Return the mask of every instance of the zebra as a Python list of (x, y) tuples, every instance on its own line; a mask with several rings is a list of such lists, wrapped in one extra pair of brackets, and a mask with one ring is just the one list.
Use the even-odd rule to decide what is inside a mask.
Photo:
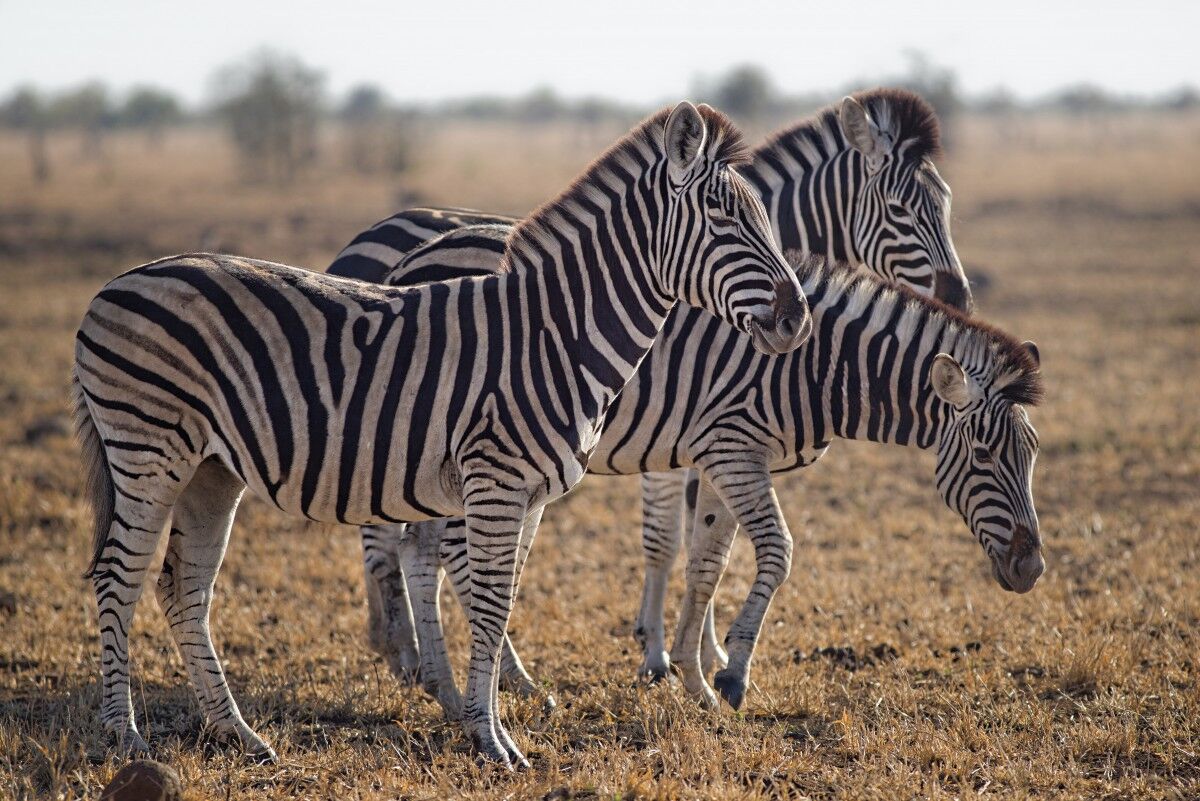
[(224, 678), (208, 632), (209, 603), (237, 505), (246, 487), (286, 512), (318, 521), (366, 525), (465, 515), (471, 602), (471, 656), (463, 723), (482, 758), (508, 766), (527, 764), (498, 717), (497, 663), (520, 574), (545, 504), (570, 490), (582, 478), (615, 398), (640, 363), (677, 300), (700, 304), (750, 336), (754, 347), (779, 353), (800, 345), (812, 328), (798, 281), (772, 239), (762, 203), (737, 171), (748, 155), (738, 128), (717, 110), (684, 102), (649, 117), (592, 164), (571, 187), (512, 230), (497, 275), (397, 289), (240, 257), (197, 254), (166, 258), (134, 269), (110, 281), (91, 302), (76, 336), (73, 395), (95, 521), (91, 577), (99, 611), (102, 676), (101, 720), (125, 750), (146, 751), (132, 714), (127, 644), (133, 611), (164, 526), (172, 522), (157, 592), (206, 719), (221, 737), (237, 737), (246, 752), (268, 761), (276, 754), (243, 720)]
[[(974, 300), (950, 234), (951, 192), (932, 160), (941, 153), (939, 123), (934, 109), (917, 94), (897, 88), (878, 88), (856, 93), (775, 134), (752, 152), (750, 162), (739, 169), (762, 196), (780, 250), (823, 255), (832, 262), (849, 262), (969, 313)], [(490, 224), (515, 225), (517, 217), (454, 207), (420, 207), (403, 210), (362, 232), (334, 258), (327, 273), (381, 283), (403, 257), (428, 239), (461, 227)]]
[[(833, 261), (849, 261), (923, 295), (931, 295), (962, 311), (971, 311), (973, 300), (949, 232), (950, 191), (931, 160), (941, 151), (938, 123), (932, 108), (916, 94), (896, 89), (876, 89), (856, 94), (775, 135), (755, 151), (744, 171), (763, 197), (778, 244), (787, 251), (823, 254)], [(393, 542), (397, 533), (365, 528), (362, 534), (368, 593), (368, 639), (374, 649), (387, 658), (394, 673), (408, 681), (416, 676), (419, 659), (400, 560)], [(381, 282), (404, 256), (425, 239), (465, 226), (516, 224), (514, 217), (460, 209), (417, 208), (400, 212), (361, 233), (333, 262), (328, 272)], [(675, 555), (683, 486), (680, 476), (648, 474), (643, 477), (644, 527), (649, 583), (636, 631), (646, 655), (641, 672), (653, 678), (668, 671), (661, 611), (666, 571)], [(464, 236), (442, 239), (442, 247), (456, 249), (452, 258), (435, 257), (421, 270), (410, 261), (401, 272), (405, 284), (490, 272), (498, 261), (486, 231), (478, 242)], [(728, 659), (718, 644), (711, 614), (705, 623), (704, 663), (723, 665)]]
[[(661, 655), (663, 676), (671, 659), (680, 665), (687, 690), (709, 707), (718, 703), (706, 681), (699, 634), (708, 613), (691, 610), (695, 597), (708, 605), (739, 522), (754, 542), (759, 569), (755, 584), (727, 638), (731, 662), (716, 675), (717, 689), (734, 708), (740, 707), (749, 678), (750, 659), (771, 598), (791, 567), (791, 539), (771, 485), (770, 474), (807, 466), (822, 456), (833, 438), (854, 438), (939, 449), (935, 482), (948, 506), (962, 516), (991, 560), (995, 580), (1004, 590), (1029, 591), (1045, 568), (1031, 485), (1038, 440), (1022, 405), (1037, 405), (1042, 395), (1038, 348), (906, 290), (893, 290), (873, 276), (851, 278), (811, 257), (797, 268), (815, 320), (813, 338), (796, 352), (760, 359), (737, 333), (726, 333), (709, 314), (681, 309), (672, 313), (659, 339), (613, 408), (588, 471), (603, 474), (633, 474), (696, 466), (704, 476), (693, 501), (699, 545), (690, 549), (688, 567), (689, 592), (670, 657)], [(461, 522), (434, 521), (413, 526), (414, 532), (383, 528), (374, 545), (398, 553), (403, 573), (412, 583), (422, 683), (453, 718), (460, 705), (442, 640), (437, 605), (437, 563), (446, 565), (456, 594), (463, 597)], [(402, 284), (408, 272), (432, 272), (462, 251), (452, 240), (470, 241), (477, 250), (490, 238), (494, 256), (504, 240), (504, 226), (479, 226), (448, 233), (411, 253), (387, 280)], [(665, 575), (679, 547), (678, 526), (644, 524), (648, 564)], [(510, 685), (529, 694), (535, 688), (507, 639), (504, 645), (505, 676)], [(661, 627), (665, 576), (648, 574), (642, 614), (651, 598)], [(656, 655), (648, 649), (642, 671), (649, 674)]]

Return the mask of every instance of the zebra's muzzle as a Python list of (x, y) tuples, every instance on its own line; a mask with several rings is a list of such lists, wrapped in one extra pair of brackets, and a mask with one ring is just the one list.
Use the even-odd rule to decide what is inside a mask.
[(756, 348), (765, 354), (776, 355), (786, 353), (800, 346), (811, 334), (813, 325), (807, 302), (795, 282), (781, 281), (776, 286), (776, 296), (771, 315), (767, 320), (753, 319), (750, 324), (750, 331)]
[(936, 272), (934, 279), (934, 298), (968, 315), (973, 312), (973, 297), (969, 286), (964, 278), (948, 272)]
[(1013, 536), (1009, 546), (1008, 553), (1001, 558), (993, 558), (992, 563), (993, 576), (1004, 590), (1022, 594), (1031, 591), (1046, 568), (1041, 549), (1040, 539), (1027, 527), (1018, 523), (1014, 528)]

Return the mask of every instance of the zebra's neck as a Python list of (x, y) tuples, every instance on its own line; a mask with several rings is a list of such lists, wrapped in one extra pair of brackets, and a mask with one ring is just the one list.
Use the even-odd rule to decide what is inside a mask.
[(935, 445), (950, 417), (950, 407), (935, 395), (928, 379), (931, 362), (938, 352), (950, 352), (966, 364), (975, 364), (981, 356), (960, 327), (934, 306), (889, 288), (880, 281), (821, 270), (815, 271), (803, 280), (815, 324), (813, 337), (798, 355), (805, 367), (796, 374), (805, 383), (815, 439), (822, 443), (837, 437), (928, 448)]
[(816, 117), (775, 135), (753, 152), (752, 162), (739, 170), (759, 192), (767, 209), (777, 241), (782, 250), (822, 256), (835, 261), (859, 264), (863, 260), (855, 248), (852, 232), (855, 201), (864, 181), (862, 157), (846, 142), (833, 112), (824, 112)]
[[(575, 397), (577, 408), (591, 419), (605, 410), (635, 372), (660, 331), (675, 301), (658, 286), (651, 261), (658, 254), (657, 224), (665, 215), (662, 196), (652, 190), (657, 180), (631, 180), (617, 187), (608, 184), (604, 195), (590, 193), (586, 183), (577, 184), (571, 196), (537, 212), (521, 224), (509, 239), (501, 281), (508, 286), (509, 306), (528, 325), (525, 341), (528, 363), (544, 365), (560, 385), (567, 379), (571, 386), (558, 386), (562, 397)], [(637, 208), (642, 214), (632, 219), (622, 212)]]

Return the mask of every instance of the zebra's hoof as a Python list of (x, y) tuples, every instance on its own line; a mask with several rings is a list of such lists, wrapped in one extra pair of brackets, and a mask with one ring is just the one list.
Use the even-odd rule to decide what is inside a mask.
[(494, 738), (490, 742), (486, 742), (477, 734), (473, 733), (471, 737), (477, 756), (476, 762), (481, 768), (492, 767), (501, 767), (511, 772), (514, 768), (508, 753)]
[(130, 725), (118, 738), (118, 751), (123, 755), (131, 759), (136, 759), (149, 756), (150, 752), (149, 747), (138, 731)]
[(656, 657), (647, 656), (638, 670), (638, 678), (648, 683), (653, 684), (669, 677), (671, 673), (671, 661), (667, 653), (663, 652)]
[(714, 687), (731, 707), (735, 710), (739, 709), (744, 700), (747, 684), (743, 678), (728, 670), (721, 670), (715, 675), (713, 683)]
[(246, 752), (247, 758), (256, 765), (273, 765), (279, 763), (279, 757), (272, 747), (264, 744), (263, 749), (251, 752)]
[(414, 661), (412, 653), (393, 653), (388, 654), (389, 669), (400, 685), (406, 688), (413, 688), (421, 686), (421, 671), (419, 663), (419, 655)]

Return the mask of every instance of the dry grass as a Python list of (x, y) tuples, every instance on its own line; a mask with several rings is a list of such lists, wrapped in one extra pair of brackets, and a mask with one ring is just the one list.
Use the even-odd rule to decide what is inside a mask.
[[(978, 297), (983, 315), (1040, 344), (1050, 399), (1033, 415), (1044, 442), (1035, 488), (1048, 547), (1049, 572), (1030, 596), (1005, 595), (990, 580), (981, 551), (932, 490), (932, 455), (840, 442), (817, 468), (780, 479), (779, 490), (797, 542), (795, 570), (772, 610), (744, 712), (702, 713), (675, 688), (635, 686), (636, 647), (629, 636), (640, 575), (635, 480), (593, 478), (547, 514), (512, 626), (532, 672), (554, 690), (561, 706), (547, 718), (533, 705), (504, 699), (506, 720), (536, 767), (516, 778), (477, 768), (465, 740), (418, 691), (400, 689), (363, 644), (364, 603), (355, 532), (286, 520), (253, 499), (244, 505), (218, 587), (215, 634), (245, 716), (277, 747), (282, 767), (254, 767), (208, 742), (155, 601), (141, 604), (133, 647), (137, 714), (158, 758), (178, 767), (194, 798), (315, 797), (570, 797), (1067, 798), (1194, 798), (1200, 795), (1200, 540), (1200, 125), (1196, 119), (1160, 117), (1071, 126), (1062, 121), (968, 123), (943, 172), (955, 188), (956, 244), (974, 277), (989, 281)], [(106, 166), (79, 162), (75, 142), (55, 142), (57, 175), (47, 188), (29, 184), (21, 141), (0, 138), (0, 595), (0, 683), (0, 797), (94, 798), (119, 765), (99, 727), (94, 600), (79, 574), (87, 560), (88, 520), (66, 424), (65, 388), (75, 327), (86, 303), (107, 277), (150, 257), (206, 246), (321, 267), (359, 228), (391, 211), (401, 191), (430, 200), (520, 212), (550, 195), (604, 145), (604, 136), (498, 127), (427, 131), (420, 165), (407, 183), (349, 178), (329, 163), (302, 184), (280, 191), (241, 186), (225, 150), (205, 130), (176, 134), (155, 154), (136, 139), (111, 141)], [(720, 598), (719, 618), (727, 622), (752, 573), (748, 550), (740, 541)], [(462, 652), (462, 617), (452, 613), (451, 636)]]

